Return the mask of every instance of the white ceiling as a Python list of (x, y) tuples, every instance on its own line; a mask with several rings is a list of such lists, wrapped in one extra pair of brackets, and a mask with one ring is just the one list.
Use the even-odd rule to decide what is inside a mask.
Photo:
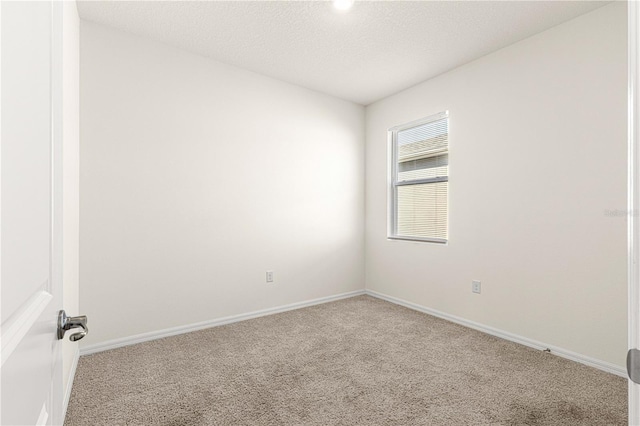
[(207, 56), (219, 61), (365, 105), (380, 99), (465, 63), (604, 5), (609, 2), (579, 1), (473, 1), (463, 2), (419, 1), (357, 1), (349, 12), (338, 13), (327, 1), (238, 1), (186, 2), (148, 1), (137, 2), (103, 1), (78, 2), (80, 17)]

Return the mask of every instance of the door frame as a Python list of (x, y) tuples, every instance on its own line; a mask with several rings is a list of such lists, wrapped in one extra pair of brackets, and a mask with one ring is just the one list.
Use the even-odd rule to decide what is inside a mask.
[[(638, 348), (640, 343), (640, 222), (640, 166), (639, 113), (638, 90), (640, 86), (640, 76), (638, 72), (638, 29), (640, 25), (640, 8), (637, 2), (632, 0), (627, 2), (628, 8), (628, 345), (629, 349)], [(629, 425), (640, 425), (640, 385), (628, 380)]]
[[(51, 216), (51, 288), (52, 294), (57, 294), (60, 304), (59, 309), (63, 309), (63, 220), (63, 71), (63, 2), (51, 0), (52, 13), (51, 36)], [(53, 425), (62, 425), (64, 421), (64, 387), (65, 383), (62, 345), (64, 340), (57, 340), (55, 344), (53, 365), (52, 387), (50, 393)]]

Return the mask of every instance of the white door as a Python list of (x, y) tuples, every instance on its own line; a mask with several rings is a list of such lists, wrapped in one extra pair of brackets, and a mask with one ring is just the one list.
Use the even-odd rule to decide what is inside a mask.
[(60, 171), (61, 137), (61, 68), (61, 5), (50, 2), (0, 2), (1, 31), (0, 114), (1, 139), (0, 144), (0, 192), (1, 360), (1, 425), (62, 424), (62, 397), (61, 346), (56, 334), (58, 312), (61, 308), (61, 220), (61, 175)]

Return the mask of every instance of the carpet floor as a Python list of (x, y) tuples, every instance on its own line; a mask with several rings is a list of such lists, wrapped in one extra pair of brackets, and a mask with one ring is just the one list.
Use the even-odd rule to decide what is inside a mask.
[(80, 357), (65, 424), (69, 426), (82, 425), (323, 425), (627, 425), (627, 383), (625, 379), (540, 351), (497, 338), (421, 313), (367, 296), (360, 296)]

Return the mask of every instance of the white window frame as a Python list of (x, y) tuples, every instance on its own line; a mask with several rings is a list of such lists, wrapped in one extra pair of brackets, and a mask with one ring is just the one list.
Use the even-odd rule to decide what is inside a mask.
[[(449, 119), (449, 111), (444, 111), (433, 115), (388, 129), (389, 153), (390, 162), (388, 180), (389, 183), (388, 188), (388, 227), (387, 238), (391, 240), (400, 240), (446, 244), (448, 243), (448, 239), (407, 236), (397, 234), (397, 188), (400, 186), (418, 184), (444, 182), (449, 182), (450, 172), (449, 169), (446, 177), (440, 177), (424, 179), (417, 179), (400, 183), (397, 181), (398, 171), (398, 157), (397, 136), (398, 132), (439, 120), (444, 118)], [(447, 216), (447, 236), (449, 236), (449, 219)], [(449, 187), (447, 193), (447, 206), (449, 206)], [(450, 150), (448, 145), (446, 153), (450, 155)]]

